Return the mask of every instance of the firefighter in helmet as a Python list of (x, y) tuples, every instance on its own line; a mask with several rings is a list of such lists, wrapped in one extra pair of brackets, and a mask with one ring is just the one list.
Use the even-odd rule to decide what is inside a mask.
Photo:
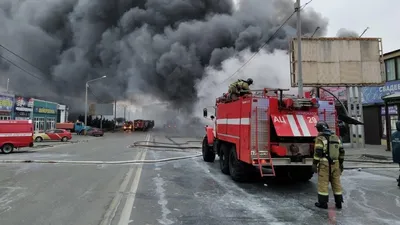
[(239, 79), (239, 80), (231, 84), (228, 91), (231, 99), (233, 100), (237, 100), (239, 96), (241, 96), (252, 93), (250, 91), (250, 90), (249, 86), (253, 84), (253, 80), (250, 78), (246, 79), (248, 80), (243, 80)]
[(317, 173), (318, 171), (318, 202), (314, 203), (316, 207), (327, 209), (329, 205), (327, 205), (329, 198), (328, 189), (329, 191), (329, 183), (331, 183), (332, 189), (334, 193), (334, 197), (337, 209), (341, 209), (343, 200), (342, 192), (342, 188), (340, 180), (340, 177), (343, 171), (344, 154), (345, 154), (342, 143), (338, 136), (329, 130), (328, 124), (324, 121), (317, 121), (316, 127), (319, 133), (315, 140), (314, 152), (313, 167), (313, 171)]

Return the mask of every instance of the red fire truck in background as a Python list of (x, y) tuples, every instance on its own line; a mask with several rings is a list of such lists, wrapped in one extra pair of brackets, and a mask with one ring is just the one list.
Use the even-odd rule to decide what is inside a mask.
[[(288, 176), (294, 180), (307, 181), (313, 177), (312, 167), (314, 140), (318, 133), (315, 127), (317, 121), (321, 119), (326, 121), (330, 127), (336, 127), (336, 111), (333, 101), (319, 101), (315, 98), (298, 98), (292, 95), (285, 95), (283, 89), (262, 89), (258, 93), (241, 97), (235, 101), (230, 100), (224, 96), (217, 99), (215, 106), (215, 116), (210, 116), (214, 123), (214, 128), (206, 125), (206, 134), (203, 140), (202, 152), (204, 161), (213, 162), (218, 154), (222, 173), (230, 175), (234, 181), (245, 181), (256, 168), (262, 176)], [(203, 114), (207, 118), (207, 109), (205, 108)]]
[(7, 120), (5, 121), (0, 121), (0, 146), (1, 150), (4, 154), (8, 154), (13, 152), (15, 148), (29, 147), (33, 147), (33, 136), (34, 134), (32, 120)]

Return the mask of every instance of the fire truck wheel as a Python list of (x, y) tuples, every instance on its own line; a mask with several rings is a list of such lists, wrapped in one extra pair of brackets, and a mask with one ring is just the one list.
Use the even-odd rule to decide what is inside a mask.
[(229, 167), (229, 145), (225, 143), (222, 143), (221, 146), (221, 150), (219, 159), (221, 172), (224, 174), (228, 175), (230, 174)]
[(207, 137), (208, 136), (204, 137), (202, 145), (202, 150), (203, 160), (206, 162), (214, 162), (216, 154), (215, 156), (215, 154), (212, 147), (208, 146)]
[(285, 170), (287, 177), (296, 182), (306, 182), (310, 180), (313, 176), (313, 172), (311, 167), (286, 167)]
[(15, 147), (11, 144), (4, 144), (1, 149), (1, 150), (4, 154), (8, 154), (13, 152), (14, 148)]
[(310, 180), (313, 176), (314, 172), (313, 172), (311, 167), (302, 167), (302, 169), (297, 172), (301, 173), (298, 175), (298, 177), (297, 181), (304, 182), (306, 182)]
[(238, 160), (235, 146), (234, 145), (231, 149), (229, 156), (229, 169), (232, 180), (233, 180), (237, 182), (243, 182), (247, 181), (248, 177), (248, 165), (245, 163), (239, 160)]

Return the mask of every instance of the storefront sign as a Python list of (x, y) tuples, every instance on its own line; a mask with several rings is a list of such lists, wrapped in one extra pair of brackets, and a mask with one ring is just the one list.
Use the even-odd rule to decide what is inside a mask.
[(54, 109), (47, 108), (41, 107), (34, 107), (34, 111), (35, 113), (50, 114), (57, 114), (57, 111)]
[(32, 112), (33, 105), (34, 103), (34, 99), (32, 98), (27, 98), (19, 96), (16, 97), (15, 107), (15, 111), (18, 112)]
[(397, 81), (393, 81), (387, 82), (384, 86), (376, 87), (363, 87), (362, 90), (362, 103), (365, 104), (383, 103), (382, 97), (386, 95), (393, 94), (397, 92), (400, 92), (400, 80), (395, 80)]
[[(398, 113), (397, 107), (395, 104), (394, 106), (390, 106), (388, 107), (389, 111), (389, 115), (397, 115)], [(385, 107), (381, 107), (381, 115), (384, 116), (385, 114)]]
[(11, 112), (13, 110), (14, 102), (14, 97), (2, 95), (0, 95), (0, 111), (7, 112)]

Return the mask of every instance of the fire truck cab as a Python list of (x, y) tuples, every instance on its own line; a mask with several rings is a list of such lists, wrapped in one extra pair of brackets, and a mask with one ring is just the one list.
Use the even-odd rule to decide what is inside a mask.
[[(245, 181), (250, 177), (250, 173), (258, 170), (261, 176), (285, 176), (300, 181), (307, 181), (313, 177), (312, 167), (314, 140), (318, 133), (315, 127), (318, 120), (323, 119), (332, 127), (336, 127), (336, 115), (334, 104), (320, 101), (315, 98), (298, 98), (292, 95), (284, 95), (283, 92), (288, 90), (278, 89), (262, 89), (255, 93), (244, 96), (235, 101), (230, 100), (225, 96), (216, 99), (215, 114), (210, 117), (214, 122), (214, 127), (206, 126), (206, 134), (203, 140), (202, 150), (204, 162), (214, 162), (216, 154), (219, 156), (220, 168), (223, 173), (229, 175), (236, 181)], [(203, 112), (204, 117), (208, 116), (207, 107)]]

